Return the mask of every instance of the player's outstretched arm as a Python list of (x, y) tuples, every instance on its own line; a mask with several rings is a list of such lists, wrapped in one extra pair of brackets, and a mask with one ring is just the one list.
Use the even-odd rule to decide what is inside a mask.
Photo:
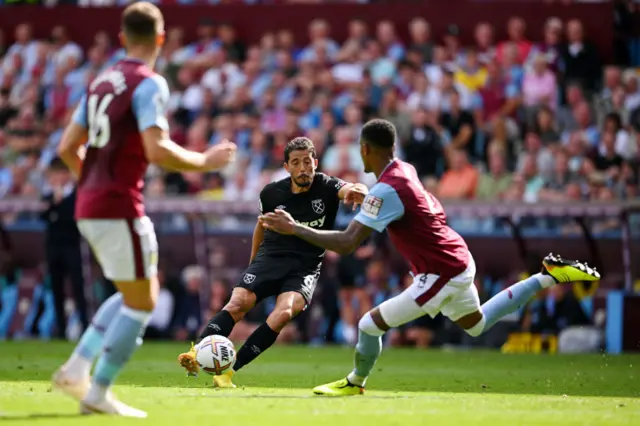
[(167, 131), (157, 127), (150, 127), (142, 132), (143, 142), (146, 156), (149, 161), (166, 169), (182, 171), (208, 171), (220, 169), (228, 165), (235, 158), (236, 145), (231, 142), (224, 141), (210, 148), (203, 153), (196, 152), (187, 150), (181, 147), (170, 139)]
[(325, 231), (317, 230), (297, 223), (292, 234), (312, 244), (338, 253), (343, 255), (351, 253), (361, 246), (362, 242), (372, 233), (373, 229), (366, 226), (354, 220), (352, 220), (346, 230), (342, 231)]
[(266, 229), (286, 235), (294, 235), (316, 246), (342, 254), (347, 254), (356, 250), (361, 244), (371, 233), (374, 230), (354, 220), (349, 225), (345, 231), (326, 231), (318, 230), (296, 223), (292, 216), (283, 210), (276, 209), (275, 212), (262, 215), (259, 218), (259, 224)]
[(162, 77), (155, 75), (144, 80), (135, 89), (132, 99), (132, 107), (138, 123), (138, 129), (142, 137), (145, 154), (149, 161), (164, 168), (180, 171), (209, 171), (223, 168), (235, 158), (236, 145), (228, 141), (224, 141), (202, 153), (187, 150), (181, 147), (169, 138), (169, 125), (166, 118), (169, 91), (166, 81)]

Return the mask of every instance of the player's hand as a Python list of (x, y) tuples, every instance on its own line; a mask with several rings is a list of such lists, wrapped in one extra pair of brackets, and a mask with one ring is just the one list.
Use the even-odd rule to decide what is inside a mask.
[(292, 216), (288, 213), (286, 211), (277, 209), (272, 213), (268, 213), (259, 217), (259, 221), (264, 228), (285, 235), (293, 235), (296, 223)]
[(368, 190), (365, 186), (355, 185), (349, 189), (347, 193), (344, 197), (344, 203), (347, 205), (353, 204), (353, 210), (363, 203), (365, 198), (368, 193)]
[(204, 153), (206, 157), (205, 167), (209, 170), (215, 170), (224, 168), (235, 160), (236, 152), (237, 148), (236, 144), (225, 139), (221, 142), (211, 147)]

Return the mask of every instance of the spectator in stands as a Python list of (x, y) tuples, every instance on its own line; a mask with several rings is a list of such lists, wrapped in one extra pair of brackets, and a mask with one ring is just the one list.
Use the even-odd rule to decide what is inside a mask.
[[(638, 146), (632, 135), (623, 127), (621, 116), (617, 113), (613, 112), (606, 115), (603, 127), (603, 131), (615, 134), (615, 152), (626, 160), (632, 161), (636, 158), (638, 151)], [(602, 154), (604, 150), (601, 143), (598, 148), (598, 151)]]
[(595, 97), (594, 102), (598, 124), (601, 125), (604, 121), (605, 115), (613, 111), (613, 96), (616, 90), (617, 89), (622, 86), (622, 72), (620, 68), (615, 66), (607, 66), (604, 70), (603, 86), (599, 93)]
[(532, 43), (526, 39), (526, 25), (524, 20), (519, 17), (511, 17), (507, 24), (507, 31), (509, 39), (498, 44), (496, 55), (499, 62), (504, 62), (505, 57), (508, 53), (507, 50), (513, 44), (516, 50), (516, 54), (515, 58), (517, 63), (522, 64), (526, 61), (532, 47)]
[(442, 199), (459, 199), (457, 200), (471, 199), (475, 196), (475, 192), (479, 176), (478, 170), (470, 164), (466, 151), (459, 149), (452, 149), (448, 151), (449, 169), (443, 175), (438, 188), (438, 197)]
[(175, 320), (175, 328), (174, 337), (179, 340), (195, 340), (200, 330), (203, 320), (200, 294), (204, 287), (205, 283), (205, 271), (203, 267), (194, 265), (185, 268), (182, 273), (182, 281), (185, 289), (177, 302), (177, 312)]
[(429, 22), (422, 18), (413, 18), (409, 24), (410, 43), (409, 51), (418, 52), (422, 62), (427, 64), (431, 63), (434, 57), (434, 45), (431, 39), (431, 30)]
[(556, 114), (557, 118), (558, 129), (562, 132), (566, 130), (573, 130), (578, 126), (574, 116), (574, 110), (580, 105), (585, 103), (586, 99), (583, 91), (580, 85), (573, 83), (566, 85), (565, 90), (565, 105), (558, 109)]
[(525, 64), (527, 68), (531, 68), (536, 57), (542, 55), (546, 60), (548, 67), (552, 72), (556, 73), (559, 71), (560, 59), (560, 51), (563, 25), (562, 21), (556, 17), (551, 17), (546, 21), (544, 29), (543, 42), (534, 44), (529, 54)]
[(557, 98), (558, 88), (555, 75), (547, 66), (547, 62), (544, 56), (538, 55), (533, 61), (533, 65), (532, 69), (526, 72), (523, 82), (523, 104), (526, 109), (527, 122), (531, 124), (539, 107), (545, 106), (554, 111), (557, 106)]
[(570, 286), (553, 286), (547, 291), (540, 293), (538, 297), (531, 303), (527, 307), (521, 321), (521, 326), (523, 331), (534, 333), (557, 335), (563, 330), (570, 326), (585, 325), (590, 325), (591, 321), (586, 315), (580, 303), (573, 294)]
[(412, 124), (408, 138), (403, 140), (404, 144), (402, 148), (408, 161), (415, 167), (418, 174), (421, 178), (428, 176), (433, 176), (440, 175), (442, 166), (441, 161), (443, 150), (443, 142), (441, 134), (432, 126), (428, 122), (428, 115), (434, 113), (422, 109), (418, 109), (412, 113)]
[(376, 38), (379, 43), (384, 56), (388, 57), (398, 62), (405, 57), (405, 49), (403, 44), (397, 36), (395, 27), (392, 21), (386, 21), (386, 20), (378, 23), (376, 30)]
[(591, 147), (596, 147), (599, 139), (599, 130), (593, 120), (589, 105), (587, 102), (583, 102), (576, 105), (573, 110), (573, 117), (575, 122), (575, 126), (570, 127), (563, 132), (562, 137), (562, 142), (567, 143), (572, 132), (579, 132), (581, 136), (589, 145)]
[(612, 132), (604, 132), (602, 135), (601, 141), (598, 145), (598, 150), (594, 159), (594, 163), (597, 170), (604, 171), (610, 178), (614, 180), (618, 178), (621, 170), (620, 169), (623, 162), (623, 158), (617, 154), (615, 144), (616, 146), (616, 135)]
[(456, 82), (466, 87), (469, 91), (473, 93), (485, 86), (487, 78), (487, 70), (479, 63), (477, 52), (473, 49), (467, 49), (466, 52), (464, 64), (457, 69), (454, 74), (454, 78)]
[(524, 186), (522, 190), (522, 196), (517, 199), (530, 203), (537, 203), (539, 191), (544, 187), (545, 181), (538, 171), (538, 164), (536, 156), (528, 153), (523, 154), (521, 157), (521, 164), (518, 169), (518, 173), (517, 177), (522, 179)]
[(484, 87), (482, 87), (474, 97), (474, 107), (477, 125), (491, 133), (492, 123), (498, 116), (506, 120), (510, 135), (511, 134), (517, 133), (517, 127), (513, 118), (517, 109), (521, 102), (519, 91), (516, 85), (508, 80), (501, 71), (500, 65), (496, 62), (492, 62), (487, 65), (488, 78)]
[(460, 97), (458, 93), (454, 88), (448, 91), (450, 106), (450, 110), (440, 115), (439, 122), (448, 133), (450, 140), (448, 147), (458, 149), (462, 149), (466, 151), (469, 158), (473, 161), (478, 159), (476, 144), (476, 128), (474, 116), (470, 111), (462, 109)]
[(476, 25), (474, 33), (475, 45), (475, 49), (478, 54), (479, 62), (482, 64), (486, 64), (494, 60), (496, 56), (496, 48), (494, 44), (494, 30), (492, 25), (486, 22), (481, 22)]
[(558, 132), (553, 111), (547, 107), (543, 106), (537, 110), (535, 124), (532, 126), (535, 134), (538, 135), (542, 143), (546, 145), (557, 143), (560, 141), (560, 133)]
[(564, 66), (564, 77), (566, 82), (580, 84), (591, 93), (595, 93), (598, 85), (601, 73), (599, 56), (594, 44), (585, 39), (584, 31), (581, 21), (573, 19), (567, 23), (567, 42), (560, 48), (560, 53)]
[(71, 284), (76, 311), (78, 313), (83, 330), (88, 326), (87, 306), (84, 291), (84, 282), (82, 270), (82, 259), (80, 249), (80, 235), (74, 219), (75, 197), (75, 186), (69, 171), (60, 160), (56, 159), (52, 163), (47, 173), (47, 185), (42, 197), (46, 207), (41, 216), (46, 223), (45, 244), (48, 269), (55, 301), (57, 332), (57, 338), (65, 339), (66, 333), (66, 319), (65, 306), (66, 302), (65, 283), (68, 277)]
[(573, 182), (576, 177), (575, 174), (571, 173), (569, 165), (569, 158), (566, 152), (560, 149), (555, 153), (555, 161), (553, 173), (539, 193), (539, 199), (542, 201), (557, 202), (561, 202), (566, 200), (565, 190), (568, 185)]
[(489, 172), (480, 174), (478, 181), (478, 185), (475, 192), (475, 197), (480, 200), (485, 201), (498, 200), (502, 198), (507, 190), (511, 187), (512, 181), (512, 176), (507, 169), (507, 158), (505, 149), (499, 145), (491, 145), (488, 149), (488, 160)]

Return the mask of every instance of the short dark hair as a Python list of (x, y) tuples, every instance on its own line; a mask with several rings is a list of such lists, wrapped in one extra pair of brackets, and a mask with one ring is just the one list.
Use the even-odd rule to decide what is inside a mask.
[(391, 122), (383, 119), (373, 119), (366, 123), (361, 130), (361, 142), (377, 148), (390, 149), (394, 147), (396, 136), (396, 128)]
[(154, 43), (155, 37), (163, 31), (164, 19), (161, 12), (158, 7), (148, 2), (137, 2), (130, 5), (123, 11), (121, 23), (122, 30), (126, 36), (131, 42), (138, 43)]
[(315, 147), (313, 143), (309, 138), (305, 137), (296, 137), (287, 143), (284, 152), (284, 157), (285, 163), (288, 163), (290, 157), (290, 153), (294, 151), (301, 151), (299, 150), (311, 151), (313, 158), (316, 158), (316, 154)]

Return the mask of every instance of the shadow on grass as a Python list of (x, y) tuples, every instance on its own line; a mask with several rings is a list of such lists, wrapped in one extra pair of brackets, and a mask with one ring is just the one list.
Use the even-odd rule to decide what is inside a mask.
[(10, 414), (0, 413), (0, 421), (4, 422), (7, 421), (19, 421), (40, 420), (63, 419), (70, 419), (83, 417), (84, 415), (77, 413), (24, 413)]
[[(401, 392), (406, 395), (419, 392), (530, 395), (640, 398), (639, 355), (614, 356), (599, 354), (575, 355), (508, 355), (493, 351), (461, 351), (457, 352), (385, 349), (370, 378), (368, 389), (375, 391)], [(234, 380), (240, 388), (245, 388), (245, 397), (229, 393), (231, 398), (250, 397), (276, 398), (300, 397), (294, 394), (310, 394), (314, 386), (344, 377), (352, 366), (353, 350), (348, 348), (291, 346), (275, 346), (235, 376)], [(181, 343), (154, 343), (143, 345), (125, 370), (118, 384), (144, 388), (154, 387), (168, 389), (177, 388), (187, 394), (197, 391), (223, 398), (226, 392), (212, 392), (211, 379), (203, 374), (196, 380), (184, 377), (184, 372), (177, 364), (176, 357), (186, 346)], [(6, 342), (0, 351), (0, 379), (5, 382), (49, 382), (53, 372), (67, 358), (73, 347), (70, 343), (47, 343), (47, 350), (43, 352), (41, 342)], [(291, 396), (275, 396), (274, 389), (291, 390)]]

